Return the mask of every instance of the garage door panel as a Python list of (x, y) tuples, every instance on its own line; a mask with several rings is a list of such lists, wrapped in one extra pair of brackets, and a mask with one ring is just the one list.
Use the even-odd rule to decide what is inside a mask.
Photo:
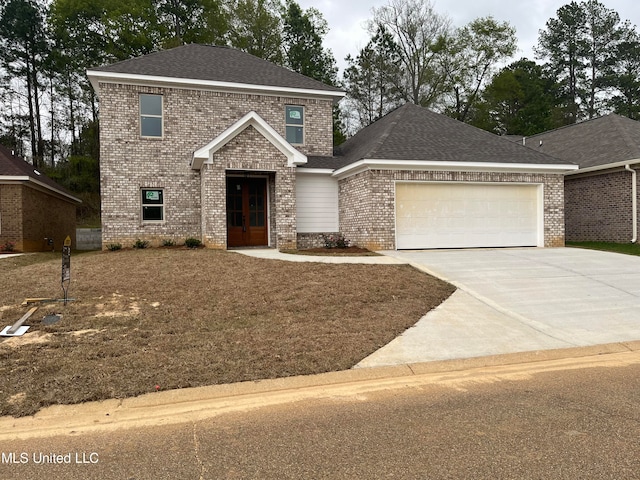
[(538, 185), (422, 183), (397, 183), (396, 188), (396, 240), (398, 249), (423, 248), (453, 248), (476, 247), (521, 246), (534, 246), (538, 244), (539, 231), (539, 200)]

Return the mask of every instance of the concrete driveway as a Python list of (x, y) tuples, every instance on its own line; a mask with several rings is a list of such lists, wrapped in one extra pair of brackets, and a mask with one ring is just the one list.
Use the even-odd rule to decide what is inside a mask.
[(631, 341), (640, 339), (640, 257), (572, 248), (437, 250), (384, 252), (388, 255), (409, 261), (418, 268), (454, 284), (458, 289), (451, 297), (392, 342), (361, 362), (358, 367), (392, 365), (450, 359)]

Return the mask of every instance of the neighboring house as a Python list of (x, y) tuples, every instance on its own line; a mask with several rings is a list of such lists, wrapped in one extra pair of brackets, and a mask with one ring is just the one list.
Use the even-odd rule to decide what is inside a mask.
[(604, 241), (624, 243), (638, 241), (638, 184), (637, 171), (640, 167), (640, 123), (614, 113), (606, 116), (525, 138), (524, 142), (531, 148), (579, 165), (579, 170), (565, 173), (565, 212), (567, 241)]
[(0, 144), (0, 248), (9, 242), (14, 244), (16, 250), (25, 252), (42, 251), (55, 249), (61, 250), (65, 239), (68, 235), (72, 240), (72, 247), (75, 246), (76, 216), (76, 206), (82, 202), (52, 180), (33, 168), (30, 164), (14, 155), (12, 151)]
[(271, 246), (281, 249), (321, 245), (323, 234), (340, 232), (357, 245), (373, 249), (505, 246), (558, 246), (564, 244), (563, 172), (577, 167), (417, 106), (405, 105), (363, 130), (334, 152), (332, 142), (332, 108), (345, 94), (341, 91), (232, 48), (197, 45), (187, 45), (87, 71), (89, 77), (100, 98), (102, 223), (104, 247), (111, 243), (131, 244), (138, 238), (157, 244), (166, 239), (200, 238), (208, 247)]

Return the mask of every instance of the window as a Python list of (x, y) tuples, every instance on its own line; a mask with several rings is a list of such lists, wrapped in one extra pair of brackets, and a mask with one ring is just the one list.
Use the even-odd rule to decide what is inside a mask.
[(162, 95), (141, 94), (139, 98), (140, 106), (140, 134), (144, 137), (163, 137)]
[(304, 107), (300, 106), (286, 106), (285, 108), (286, 140), (291, 144), (304, 144)]
[(142, 218), (143, 222), (159, 222), (164, 220), (164, 214), (163, 189), (142, 189)]

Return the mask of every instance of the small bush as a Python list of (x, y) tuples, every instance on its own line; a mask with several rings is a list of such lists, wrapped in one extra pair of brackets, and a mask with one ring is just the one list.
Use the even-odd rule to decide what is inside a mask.
[(339, 248), (348, 248), (350, 245), (350, 241), (345, 238), (342, 234), (332, 234), (330, 235), (322, 235), (324, 243), (324, 247), (328, 249)]
[(162, 240), (162, 246), (165, 247), (171, 247), (176, 245), (175, 241), (171, 239), (166, 239)]
[(115, 251), (120, 250), (122, 249), (122, 245), (119, 243), (110, 243), (112, 244), (107, 244), (106, 248), (110, 251)]
[(189, 248), (197, 248), (201, 246), (202, 242), (198, 239), (192, 237), (185, 239), (185, 245)]
[(0, 245), (0, 251), (3, 252), (14, 252), (15, 250), (15, 243), (10, 241), (6, 241), (1, 247)]
[(134, 249), (145, 249), (149, 247), (149, 242), (145, 240), (142, 240), (138, 238), (134, 243), (133, 246)]

